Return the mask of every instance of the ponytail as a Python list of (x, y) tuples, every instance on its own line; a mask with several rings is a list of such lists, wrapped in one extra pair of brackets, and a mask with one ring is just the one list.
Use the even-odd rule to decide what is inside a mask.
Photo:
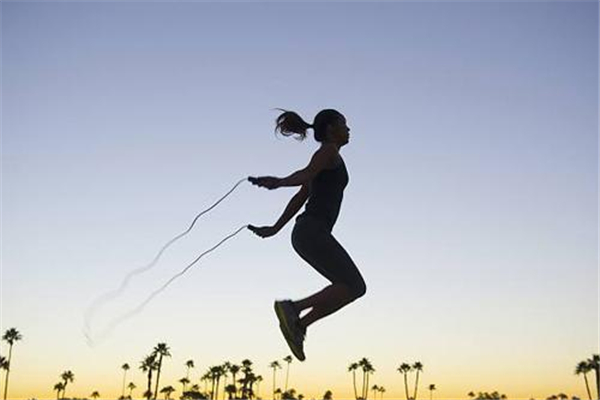
[(276, 120), (276, 124), (275, 131), (287, 137), (296, 135), (298, 135), (294, 138), (301, 141), (305, 139), (307, 135), (307, 130), (314, 127), (312, 125), (303, 120), (301, 116), (294, 112), (281, 109), (277, 109), (284, 112), (278, 116)]

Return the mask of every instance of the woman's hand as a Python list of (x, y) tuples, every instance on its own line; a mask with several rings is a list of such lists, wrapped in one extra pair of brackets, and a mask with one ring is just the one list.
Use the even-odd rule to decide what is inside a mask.
[(260, 187), (264, 187), (270, 190), (278, 188), (281, 186), (281, 179), (279, 178), (268, 176), (264, 176), (262, 177), (249, 177), (248, 180), (254, 185), (256, 185)]
[(252, 231), (253, 233), (262, 238), (267, 238), (273, 236), (278, 233), (278, 231), (275, 227), (271, 226), (256, 227), (252, 225), (248, 225), (248, 229)]

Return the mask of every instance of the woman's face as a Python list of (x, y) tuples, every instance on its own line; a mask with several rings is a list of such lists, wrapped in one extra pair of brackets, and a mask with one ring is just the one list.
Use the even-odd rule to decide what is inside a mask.
[(341, 117), (332, 124), (328, 125), (327, 132), (328, 141), (335, 143), (341, 147), (345, 145), (349, 142), (349, 133), (350, 129), (347, 125), (346, 119), (343, 117)]

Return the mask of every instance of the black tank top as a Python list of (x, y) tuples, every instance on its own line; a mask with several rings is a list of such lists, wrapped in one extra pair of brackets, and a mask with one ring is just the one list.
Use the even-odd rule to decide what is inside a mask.
[(334, 168), (322, 170), (309, 184), (309, 197), (305, 209), (305, 214), (315, 217), (325, 222), (330, 229), (332, 229), (338, 217), (343, 197), (343, 192), (348, 183), (349, 179), (346, 167), (342, 158), (340, 157), (339, 164)]

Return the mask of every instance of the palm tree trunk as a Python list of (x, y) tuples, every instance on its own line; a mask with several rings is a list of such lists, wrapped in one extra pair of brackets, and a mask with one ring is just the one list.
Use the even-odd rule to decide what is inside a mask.
[[(147, 393), (151, 393), (152, 371), (151, 367), (149, 370), (148, 376), (148, 380)], [(152, 396), (148, 394), (148, 398), (149, 400)]]
[(600, 400), (600, 365), (596, 364), (595, 369), (596, 384), (597, 394), (598, 399)]
[(273, 399), (275, 400), (275, 394), (276, 378), (275, 373), (276, 369), (274, 367), (273, 370), (273, 392), (272, 390), (273, 395)]
[(418, 385), (419, 379), (419, 370), (417, 370), (416, 373), (416, 379), (415, 383), (414, 394), (413, 399), (416, 400), (417, 398)]
[(123, 382), (122, 387), (122, 397), (124, 397), (125, 388), (126, 376), (126, 372), (128, 371), (124, 370)]
[(157, 373), (157, 378), (155, 387), (154, 398), (156, 400), (157, 396), (158, 396), (158, 392), (160, 376), (162, 364), (162, 353), (159, 358), (159, 361)]
[(409, 400), (408, 386), (407, 377), (407, 372), (404, 372), (404, 378), (405, 392), (407, 400)]
[(589, 386), (589, 384), (586, 373), (583, 373), (586, 387), (587, 392), (589, 399), (590, 400), (592, 400), (592, 397), (591, 392)]
[(371, 373), (367, 372), (366, 377), (366, 385), (365, 396), (365, 400), (367, 399), (368, 395), (369, 379), (370, 374)]
[(7, 393), (9, 377), (9, 373), (11, 368), (12, 346), (13, 346), (11, 342), (9, 349), (8, 366), (8, 367), (6, 370), (5, 380), (4, 395), (4, 400), (8, 399), (7, 398)]
[(355, 399), (358, 400), (357, 390), (356, 385), (356, 376), (354, 368), (352, 371), (353, 375), (353, 385), (354, 389)]
[(234, 374), (232, 373), (233, 376), (232, 377), (233, 382), (231, 383), (234, 385), (235, 389), (234, 393), (234, 397), (237, 398), (237, 389), (236, 378), (236, 374)]
[(286, 380), (285, 387), (285, 391), (287, 391), (288, 385), (289, 373), (290, 363), (288, 362), (286, 374)]
[(363, 371), (363, 378), (361, 394), (361, 398), (365, 399), (365, 394), (366, 378), (366, 374), (364, 368)]

